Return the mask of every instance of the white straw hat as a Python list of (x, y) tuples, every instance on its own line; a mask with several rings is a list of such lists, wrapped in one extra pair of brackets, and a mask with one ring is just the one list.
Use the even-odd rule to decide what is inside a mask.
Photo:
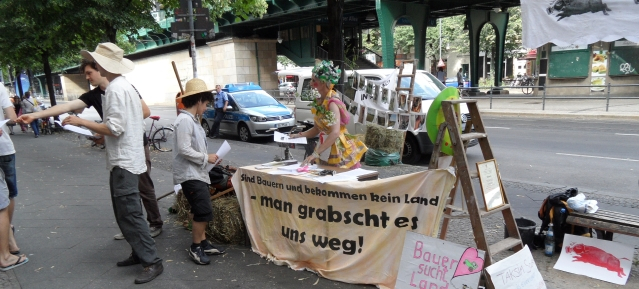
[(214, 89), (208, 89), (206, 84), (203, 80), (196, 78), (195, 78), (188, 81), (185, 86), (184, 94), (179, 97), (175, 99), (180, 99), (188, 96), (204, 92), (209, 92), (213, 90)]
[(115, 74), (124, 74), (132, 71), (135, 66), (132, 61), (123, 57), (124, 51), (116, 45), (109, 42), (98, 44), (94, 52), (90, 52), (84, 49), (80, 52), (83, 58), (85, 59), (94, 61), (104, 69), (109, 72)]

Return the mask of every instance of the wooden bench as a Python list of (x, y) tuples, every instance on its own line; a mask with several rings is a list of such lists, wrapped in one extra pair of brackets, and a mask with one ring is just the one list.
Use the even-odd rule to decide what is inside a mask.
[(639, 237), (639, 216), (617, 212), (604, 210), (599, 210), (593, 214), (572, 212), (567, 218), (566, 222), (570, 224), (594, 229), (596, 231), (598, 239), (612, 240), (614, 232), (632, 236)]

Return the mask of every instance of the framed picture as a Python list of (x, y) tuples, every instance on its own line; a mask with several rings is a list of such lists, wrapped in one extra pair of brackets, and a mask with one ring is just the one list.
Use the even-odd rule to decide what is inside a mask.
[(366, 93), (370, 95), (372, 95), (374, 91), (375, 85), (371, 82), (367, 81), (366, 88)]
[(404, 93), (400, 93), (398, 96), (399, 100), (399, 109), (404, 111), (408, 111), (408, 95)]
[(389, 102), (389, 111), (396, 112), (398, 112), (397, 98), (397, 94), (396, 91), (392, 90), (390, 91)]
[(387, 120), (388, 118), (387, 126), (392, 128), (396, 128), (398, 116), (398, 114), (392, 112), (387, 114)]
[(422, 98), (419, 96), (412, 96), (411, 99), (411, 112), (421, 113), (422, 111)]
[(367, 82), (366, 78), (360, 75), (359, 87), (357, 88), (360, 90), (365, 90), (366, 86), (367, 86)]
[(381, 101), (384, 105), (385, 104), (389, 103), (390, 93), (390, 89), (389, 89), (385, 87), (383, 88), (381, 88)]
[(505, 200), (503, 194), (503, 188), (496, 161), (493, 159), (476, 163), (478, 173), (484, 201), (487, 211), (489, 211), (505, 205)]
[(359, 89), (360, 85), (359, 87), (360, 78), (358, 73), (356, 72), (355, 72), (352, 78), (352, 80), (351, 87), (356, 90)]
[(375, 89), (374, 92), (373, 100), (378, 104), (381, 98), (381, 85), (376, 85), (374, 89)]
[(413, 119), (412, 120), (412, 129), (415, 131), (424, 131), (425, 129), (425, 121), (426, 115), (424, 114), (415, 114)]
[(371, 108), (367, 108), (366, 113), (366, 123), (374, 123), (377, 115), (377, 113), (376, 109)]
[(387, 125), (387, 113), (379, 111), (377, 113), (377, 124), (381, 126), (386, 127)]
[(366, 107), (360, 104), (358, 110), (358, 123), (362, 123), (362, 125), (365, 121)]
[(352, 102), (349, 108), (348, 109), (349, 112), (354, 116), (356, 116), (358, 111), (358, 104), (356, 102)]
[(399, 114), (399, 123), (397, 127), (400, 130), (407, 130), (410, 124), (410, 115), (408, 114)]

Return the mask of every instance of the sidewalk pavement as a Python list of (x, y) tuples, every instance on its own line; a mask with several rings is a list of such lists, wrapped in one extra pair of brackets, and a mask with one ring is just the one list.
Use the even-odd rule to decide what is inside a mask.
[[(58, 134), (34, 139), (32, 135), (18, 132), (13, 138), (17, 153), (17, 168), (19, 192), (14, 220), (16, 236), (21, 249), (30, 259), (28, 264), (7, 272), (0, 272), (0, 288), (212, 288), (329, 288), (374, 288), (369, 285), (346, 284), (322, 278), (310, 272), (293, 270), (272, 264), (261, 258), (245, 246), (230, 246), (226, 255), (213, 257), (210, 266), (196, 266), (187, 255), (186, 249), (190, 243), (190, 232), (183, 229), (167, 211), (174, 201), (174, 195), (159, 201), (165, 224), (163, 233), (155, 239), (160, 257), (164, 259), (165, 272), (149, 284), (133, 285), (133, 279), (141, 270), (140, 266), (116, 267), (115, 263), (127, 257), (131, 250), (126, 241), (114, 241), (112, 236), (119, 232), (113, 216), (109, 193), (104, 151), (90, 146), (86, 140), (70, 133)], [(561, 192), (567, 188), (504, 180), (505, 189), (510, 199), (516, 217), (526, 217), (539, 223), (536, 213), (543, 199), (550, 193)], [(558, 256), (545, 258), (539, 249), (533, 253), (539, 269), (550, 288), (574, 288), (580, 286), (607, 288), (618, 288), (616, 285), (551, 269)], [(280, 147), (230, 141), (233, 149), (227, 158), (236, 167), (271, 161), (275, 154), (281, 154)], [(172, 178), (170, 170), (171, 153), (152, 152), (153, 169), (152, 174), (158, 196), (172, 190)], [(474, 245), (468, 220), (455, 220), (449, 230), (447, 239), (461, 244)], [(601, 197), (600, 208), (639, 215), (639, 201)], [(491, 217), (484, 221), (486, 233), (492, 242), (503, 237), (503, 224), (500, 217)], [(379, 170), (382, 178), (423, 170), (423, 167), (401, 165), (372, 169)], [(615, 240), (639, 248), (639, 239), (616, 234)], [(639, 287), (638, 267), (634, 265), (628, 283), (629, 287)], [(224, 140), (209, 140), (209, 151), (214, 152)], [(294, 156), (301, 160), (302, 150), (293, 150)], [(496, 258), (500, 259), (510, 254), (506, 253)]]

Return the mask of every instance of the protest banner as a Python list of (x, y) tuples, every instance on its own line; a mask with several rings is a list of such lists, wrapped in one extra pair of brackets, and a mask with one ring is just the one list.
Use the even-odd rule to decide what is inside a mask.
[(512, 255), (502, 260), (487, 267), (486, 271), (490, 276), (495, 289), (545, 289), (546, 287), (545, 283), (541, 274), (538, 270), (535, 262), (528, 246), (526, 245), (523, 249)]
[(485, 252), (471, 247), (464, 246), (447, 241), (408, 231), (406, 235), (395, 288), (400, 289), (411, 289), (415, 288), (426, 289), (435, 288), (439, 289), (458, 288), (477, 289), (484, 262)]
[(436, 236), (446, 199), (455, 181), (452, 171), (445, 169), (431, 170), (383, 179), (361, 182), (353, 181), (322, 184), (308, 177), (300, 176), (270, 175), (253, 167), (244, 167), (239, 169), (232, 178), (251, 243), (253, 251), (277, 264), (290, 266), (294, 270), (309, 269), (326, 278), (351, 283), (373, 284), (383, 288), (394, 288), (404, 241), (405, 232), (410, 230), (428, 236)]
[(634, 248), (628, 245), (616, 242), (573, 235), (569, 234), (565, 234), (561, 254), (553, 268), (556, 269), (597, 279), (621, 285), (625, 285), (630, 274), (634, 252)]

